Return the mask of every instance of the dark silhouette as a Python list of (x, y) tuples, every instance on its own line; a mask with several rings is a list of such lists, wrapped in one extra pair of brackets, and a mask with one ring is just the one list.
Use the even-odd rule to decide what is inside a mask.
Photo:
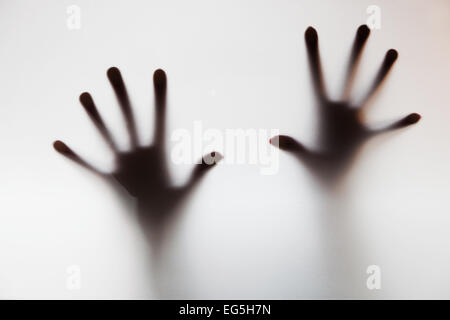
[(181, 187), (172, 186), (166, 164), (167, 164), (165, 146), (165, 120), (167, 81), (165, 72), (159, 69), (154, 72), (153, 81), (154, 85), (156, 117), (153, 146), (140, 146), (132, 109), (125, 85), (120, 72), (117, 68), (113, 67), (107, 71), (107, 75), (114, 90), (127, 126), (131, 149), (127, 151), (120, 151), (100, 115), (89, 92), (81, 94), (80, 101), (90, 118), (114, 153), (116, 161), (116, 169), (111, 173), (105, 173), (98, 170), (81, 158), (62, 141), (54, 141), (54, 147), (56, 151), (109, 181), (120, 185), (133, 197), (137, 199), (139, 220), (144, 224), (147, 235), (153, 239), (160, 240), (160, 236), (168, 223), (173, 217), (173, 213), (205, 173), (223, 157), (217, 151), (204, 156), (200, 164), (196, 165), (187, 183)]
[(361, 53), (371, 30), (365, 25), (358, 28), (352, 49), (341, 101), (331, 101), (327, 96), (322, 74), (318, 43), (318, 36), (315, 28), (309, 27), (305, 33), (305, 40), (313, 84), (318, 103), (319, 131), (319, 140), (320, 146), (315, 150), (311, 150), (292, 138), (284, 135), (276, 136), (270, 139), (270, 143), (284, 150), (291, 152), (301, 160), (316, 175), (329, 185), (333, 185), (350, 165), (361, 145), (369, 138), (384, 132), (405, 127), (419, 121), (421, 117), (418, 113), (412, 113), (400, 120), (382, 129), (374, 130), (363, 123), (363, 107), (379, 88), (398, 56), (397, 50), (391, 49), (387, 52), (381, 67), (372, 85), (360, 106), (353, 106), (348, 98)]

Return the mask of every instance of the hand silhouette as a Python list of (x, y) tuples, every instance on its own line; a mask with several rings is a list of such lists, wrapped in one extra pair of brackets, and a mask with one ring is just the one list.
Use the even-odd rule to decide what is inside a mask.
[(120, 72), (117, 68), (113, 67), (108, 70), (107, 75), (114, 90), (127, 126), (131, 148), (128, 152), (119, 150), (97, 109), (90, 94), (84, 92), (80, 97), (80, 102), (106, 142), (111, 148), (115, 155), (116, 169), (111, 173), (105, 173), (98, 170), (81, 158), (62, 141), (54, 141), (54, 147), (56, 151), (104, 178), (117, 182), (132, 196), (138, 199), (139, 212), (144, 221), (155, 223), (165, 219), (187, 195), (207, 171), (223, 157), (217, 151), (204, 156), (200, 164), (196, 165), (187, 183), (181, 187), (172, 187), (166, 164), (165, 138), (166, 84), (166, 73), (162, 70), (156, 70), (153, 77), (155, 97), (156, 116), (153, 146), (140, 146), (132, 109), (126, 89)]
[(365, 25), (358, 27), (352, 50), (344, 88), (341, 101), (332, 101), (327, 97), (322, 75), (318, 44), (318, 36), (316, 30), (310, 26), (305, 33), (305, 39), (314, 89), (318, 101), (319, 121), (319, 139), (320, 147), (316, 150), (311, 150), (292, 138), (284, 135), (276, 136), (270, 139), (270, 143), (294, 154), (319, 177), (328, 180), (334, 180), (340, 176), (350, 164), (360, 147), (367, 139), (380, 133), (404, 127), (418, 122), (422, 116), (416, 113), (412, 113), (400, 120), (384, 128), (375, 130), (365, 125), (362, 119), (363, 107), (380, 86), (398, 56), (397, 51), (392, 49), (387, 52), (380, 69), (371, 87), (362, 102), (359, 106), (352, 105), (348, 98), (350, 89), (363, 47), (370, 33), (369, 28)]

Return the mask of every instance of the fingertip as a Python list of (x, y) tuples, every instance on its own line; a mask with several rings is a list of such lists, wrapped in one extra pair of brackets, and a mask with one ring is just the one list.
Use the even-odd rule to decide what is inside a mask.
[(391, 49), (387, 51), (386, 56), (386, 60), (390, 63), (392, 63), (396, 61), (398, 57), (398, 53), (397, 50), (393, 49)]
[(120, 71), (117, 67), (110, 67), (107, 71), (107, 76), (109, 80), (113, 83), (115, 83), (120, 80), (121, 76)]
[(154, 72), (153, 79), (155, 89), (160, 90), (165, 90), (167, 81), (167, 77), (165, 71), (161, 69), (158, 69)]
[(414, 124), (418, 122), (419, 122), (422, 117), (420, 114), (416, 113), (410, 113), (405, 119), (406, 123), (410, 124)]
[(204, 168), (208, 168), (216, 164), (223, 159), (223, 155), (221, 153), (214, 151), (210, 153), (209, 153), (204, 156), (203, 155), (202, 163)]
[(166, 75), (165, 71), (161, 69), (158, 69), (154, 71), (154, 73), (153, 77), (155, 82), (159, 82), (167, 80), (166, 79)]
[(369, 36), (370, 32), (370, 31), (369, 27), (365, 24), (359, 26), (357, 32), (357, 36), (361, 38), (367, 38)]
[(217, 163), (223, 159), (224, 157), (221, 153), (214, 151), (209, 155), (215, 159), (215, 163)]
[(92, 101), (93, 101), (91, 96), (90, 93), (87, 92), (83, 92), (79, 97), (79, 101), (80, 101), (82, 105), (87, 105), (92, 103)]
[(275, 136), (269, 139), (269, 143), (273, 145), (278, 146), (279, 142), (278, 144), (279, 140), (279, 136)]
[(107, 71), (107, 75), (109, 76), (112, 76), (121, 72), (119, 70), (117, 67), (113, 66), (114, 67), (110, 67)]
[(318, 38), (317, 31), (311, 26), (310, 26), (306, 29), (305, 34), (305, 40), (307, 44), (312, 45), (317, 43)]
[(55, 140), (57, 141), (54, 141), (53, 146), (56, 151), (63, 154), (70, 154), (71, 152), (70, 148), (68, 148), (66, 144), (59, 140)]
[(290, 151), (295, 151), (300, 152), (305, 151), (305, 149), (299, 142), (292, 138), (288, 136), (283, 135), (279, 135), (271, 138), (269, 141), (271, 144), (281, 149), (281, 150)]

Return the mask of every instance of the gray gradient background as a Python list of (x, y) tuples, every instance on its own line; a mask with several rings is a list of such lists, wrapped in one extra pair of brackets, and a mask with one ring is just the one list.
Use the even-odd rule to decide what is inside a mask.
[[(321, 298), (450, 298), (450, 200), (449, 103), (450, 45), (448, 40), (450, 3), (446, 1), (278, 1), (1, 1), (0, 11), (0, 298), (268, 298), (272, 299)], [(280, 171), (274, 176), (260, 176), (257, 165), (221, 166), (212, 170), (192, 196), (164, 252), (165, 272), (155, 278), (147, 246), (133, 215), (107, 186), (54, 152), (50, 144), (61, 138), (86, 158), (103, 167), (111, 166), (111, 156), (77, 101), (80, 93), (89, 90), (117, 139), (125, 148), (124, 127), (105, 73), (110, 65), (121, 68), (135, 108), (142, 140), (149, 141), (153, 117), (151, 81), (153, 69), (165, 68), (169, 81), (168, 130), (192, 127), (192, 121), (201, 120), (206, 128), (277, 128), (309, 144), (314, 143), (314, 106), (302, 32), (310, 25), (317, 28), (328, 90), (337, 94), (356, 28), (367, 20), (366, 8), (373, 3), (382, 9), (381, 30), (373, 31), (365, 49), (354, 92), (358, 93), (368, 86), (388, 49), (396, 48), (400, 55), (383, 89), (368, 110), (367, 120), (376, 124), (416, 111), (424, 116), (418, 125), (371, 140), (361, 151), (357, 161), (336, 194), (324, 193), (300, 163), (286, 154), (280, 155)], [(382, 271), (382, 290), (368, 291), (365, 286), (367, 265), (378, 264)], [(66, 6), (73, 4), (81, 7), (82, 29), (74, 32), (66, 28)], [(82, 290), (66, 290), (67, 267), (74, 264), (82, 268)], [(183, 183), (189, 172), (190, 166), (172, 166), (175, 183)]]

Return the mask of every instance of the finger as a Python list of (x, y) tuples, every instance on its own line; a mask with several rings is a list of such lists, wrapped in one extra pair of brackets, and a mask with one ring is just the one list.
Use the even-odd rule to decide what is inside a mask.
[(107, 72), (108, 78), (113, 88), (119, 103), (123, 115), (125, 119), (127, 129), (129, 133), (131, 147), (134, 148), (138, 145), (138, 138), (133, 114), (127, 91), (120, 72), (118, 68), (112, 66)]
[(347, 100), (349, 95), (354, 78), (360, 59), (361, 54), (363, 50), (365, 44), (370, 34), (370, 29), (365, 25), (361, 25), (357, 30), (356, 34), (352, 48), (348, 67), (344, 84), (344, 88), (342, 98), (343, 100)]
[(207, 154), (202, 157), (202, 162), (195, 167), (187, 184), (186, 187), (188, 189), (192, 187), (197, 184), (204, 175), (220, 161), (223, 159), (223, 155), (217, 152), (212, 152), (208, 154)]
[(392, 49), (390, 49), (386, 54), (383, 62), (373, 83), (366, 96), (363, 100), (361, 104), (361, 106), (367, 103), (379, 88), (398, 57), (398, 54), (396, 50)]
[(296, 140), (288, 136), (283, 135), (279, 135), (271, 138), (269, 142), (276, 147), (288, 152), (307, 166), (311, 168), (323, 164), (324, 160), (328, 158), (326, 154), (308, 149)]
[(306, 148), (300, 143), (294, 139), (288, 136), (282, 135), (272, 137), (269, 141), (269, 143), (281, 149), (282, 150), (300, 154), (306, 153), (308, 152)]
[(154, 72), (153, 79), (155, 99), (155, 111), (154, 140), (154, 144), (157, 145), (164, 146), (165, 138), (165, 129), (166, 119), (165, 121), (166, 113), (166, 100), (167, 80), (166, 75), (164, 71), (159, 69)]
[(90, 94), (86, 92), (81, 94), (79, 99), (82, 105), (92, 121), (99, 131), (107, 143), (111, 148), (114, 152), (118, 152), (118, 149), (109, 131), (106, 127), (103, 120), (100, 115), (96, 107)]
[(378, 134), (398, 129), (406, 127), (416, 123), (420, 121), (421, 117), (422, 116), (416, 113), (412, 113), (407, 116), (383, 128), (374, 130), (370, 130), (370, 133), (375, 134), (373, 135)]
[(311, 75), (313, 80), (314, 89), (318, 98), (322, 100), (326, 98), (326, 92), (324, 83), (323, 78), (322, 70), (318, 45), (318, 36), (316, 30), (312, 27), (308, 27), (305, 33), (305, 40), (309, 62)]
[(326, 169), (326, 164), (333, 160), (330, 156), (325, 153), (318, 151), (308, 149), (299, 142), (289, 136), (279, 135), (273, 137), (269, 140), (271, 144), (283, 150), (287, 151), (308, 168), (313, 171), (321, 174), (325, 173), (324, 169)]
[(81, 158), (63, 142), (58, 140), (53, 143), (53, 145), (54, 149), (59, 153), (87, 169), (92, 172), (103, 177), (107, 176), (108, 175), (98, 170)]

